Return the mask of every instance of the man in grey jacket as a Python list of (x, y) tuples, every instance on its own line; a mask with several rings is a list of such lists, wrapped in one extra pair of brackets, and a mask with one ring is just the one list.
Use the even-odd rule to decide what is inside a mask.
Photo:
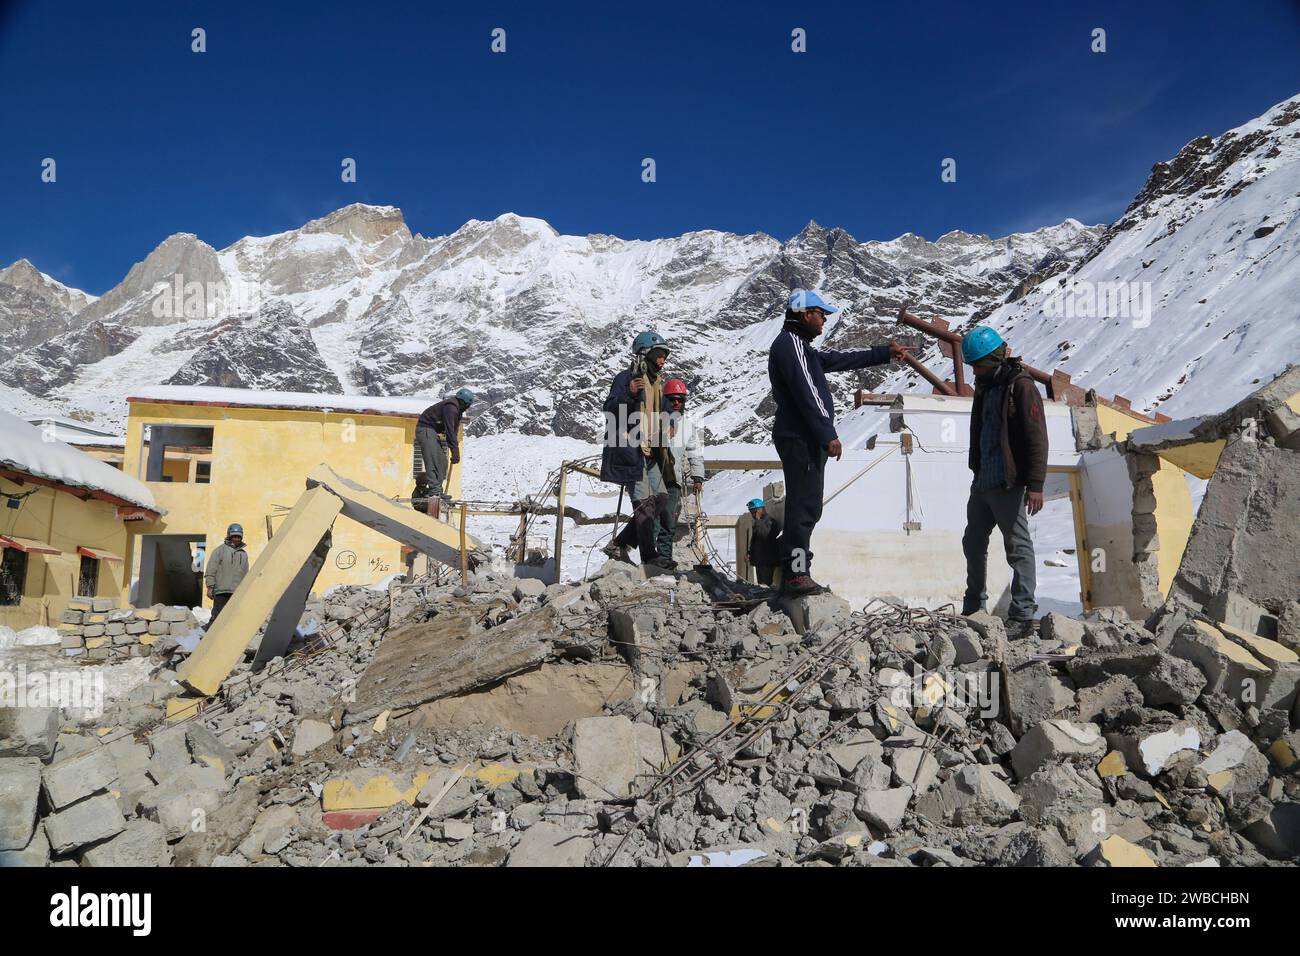
[(664, 415), (667, 428), (669, 448), (673, 458), (673, 480), (667, 482), (668, 504), (666, 512), (659, 517), (656, 538), (657, 549), (661, 559), (672, 560), (674, 539), (682, 507), (682, 494), (687, 488), (698, 500), (705, 477), (703, 447), (699, 431), (685, 416), (685, 407), (688, 394), (687, 386), (681, 379), (672, 379), (665, 383), (663, 392), (665, 404)]
[(207, 595), (212, 601), (212, 611), (208, 627), (214, 622), (248, 572), (248, 559), (243, 538), (242, 526), (233, 522), (228, 528), (225, 541), (214, 549), (207, 562), (205, 577)]

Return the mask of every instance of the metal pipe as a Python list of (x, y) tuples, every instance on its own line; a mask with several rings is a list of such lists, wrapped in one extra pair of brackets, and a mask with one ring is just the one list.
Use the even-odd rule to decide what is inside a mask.
[(941, 394), (950, 395), (955, 395), (956, 391), (944, 381), (937, 376), (918, 360), (905, 353), (903, 357), (904, 362), (921, 375)]
[(939, 327), (925, 320), (913, 316), (903, 308), (898, 312), (897, 323), (905, 325), (921, 332), (946, 341), (957, 346), (961, 344), (962, 337), (956, 333)]

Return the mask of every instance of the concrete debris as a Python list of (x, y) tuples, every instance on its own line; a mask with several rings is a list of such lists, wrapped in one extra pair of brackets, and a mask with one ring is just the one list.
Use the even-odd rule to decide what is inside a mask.
[(1009, 641), (1002, 620), (983, 612), (967, 617), (876, 602), (857, 612), (831, 593), (789, 602), (694, 570), (645, 578), (613, 561), (584, 582), (547, 586), (484, 562), (462, 582), (398, 578), (385, 589), (346, 587), (309, 599), (286, 656), (237, 662), (215, 698), (177, 696), (177, 669), (188, 657), (181, 644), (156, 643), (147, 677), (91, 721), (70, 721), (56, 709), (0, 712), (0, 865), (363, 866), (1087, 866), (1281, 865), (1300, 853), (1300, 725), (1296, 713), (1300, 604), (1272, 604), (1240, 581), (1212, 607), (1180, 597), (1140, 624), (1119, 608), (1099, 608), (1080, 619), (1049, 613), (1035, 633)]

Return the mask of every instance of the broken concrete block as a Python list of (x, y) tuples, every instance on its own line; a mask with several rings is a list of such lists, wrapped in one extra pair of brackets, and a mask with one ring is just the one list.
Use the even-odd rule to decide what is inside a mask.
[(238, 845), (238, 851), (251, 861), (255, 861), (262, 856), (268, 841), (287, 832), (299, 824), (299, 813), (291, 806), (277, 803), (262, 810), (244, 838)]
[(990, 766), (973, 764), (962, 767), (939, 787), (919, 799), (917, 805), (918, 814), (936, 822), (965, 826), (979, 824), (995, 825), (1007, 822), (1016, 814), (1020, 799)]
[(799, 597), (783, 596), (778, 601), (778, 606), (789, 618), (797, 633), (801, 635), (817, 631), (824, 626), (832, 626), (837, 622), (848, 617), (852, 611), (852, 607), (847, 600), (831, 593), (824, 593)]
[(893, 832), (901, 827), (914, 791), (909, 785), (896, 788), (866, 792), (859, 795), (854, 806), (854, 812), (861, 819), (887, 833)]
[(0, 851), (18, 851), (26, 848), (31, 841), (37, 818), (37, 807), (40, 788), (42, 763), (35, 757), (0, 757)]
[(1194, 703), (1200, 695), (1207, 683), (1207, 678), (1197, 666), (1188, 660), (1163, 653), (1154, 667), (1137, 676), (1136, 681), (1145, 703), (1152, 707), (1179, 707)]
[(1058, 824), (1080, 814), (1087, 815), (1104, 804), (1104, 794), (1096, 779), (1085, 770), (1070, 763), (1050, 763), (1035, 772), (1020, 784), (1018, 788), (1020, 818), (1031, 825)]
[(53, 808), (60, 809), (95, 793), (108, 789), (118, 779), (119, 773), (110, 751), (102, 746), (93, 750), (65, 759), (57, 761), (44, 769), (42, 783), (46, 798)]
[(1097, 725), (1092, 723), (1076, 724), (1064, 719), (1042, 720), (1020, 739), (1011, 755), (1011, 761), (1018, 779), (1023, 780), (1050, 761), (1065, 759), (1099, 757), (1106, 751), (1106, 744)]
[(521, 867), (580, 867), (585, 865), (586, 859), (593, 846), (592, 840), (578, 832), (567, 830), (549, 822), (539, 822), (528, 828), (510, 853), (505, 866), (512, 868)]
[(1231, 795), (1245, 797), (1258, 793), (1268, 777), (1269, 769), (1268, 760), (1259, 750), (1251, 739), (1239, 731), (1234, 730), (1219, 736), (1214, 750), (1199, 764), (1199, 768), (1206, 774), (1211, 788), (1221, 796)]
[(727, 820), (733, 818), (744, 793), (738, 787), (726, 784), (716, 779), (709, 779), (700, 789), (698, 796), (698, 805), (700, 810), (722, 820)]
[(870, 730), (864, 730), (855, 734), (843, 742), (830, 746), (826, 751), (840, 768), (843, 775), (850, 775), (865, 756), (872, 756), (878, 759), (883, 758), (883, 746)]
[(330, 742), (334, 736), (334, 731), (328, 722), (308, 718), (300, 721), (295, 729), (291, 751), (296, 756), (304, 756), (317, 748)]
[(1300, 803), (1289, 802), (1275, 804), (1269, 813), (1261, 819), (1252, 823), (1244, 829), (1244, 835), (1267, 855), (1280, 859), (1288, 859), (1300, 855)]
[(470, 839), (474, 836), (475, 830), (473, 824), (462, 820), (450, 819), (443, 822), (443, 839), (458, 842)]
[[(1104, 718), (1108, 721), (1128, 708), (1142, 706), (1144, 701), (1143, 694), (1129, 677), (1116, 674), (1097, 684), (1080, 689), (1076, 694), (1076, 704), (1072, 712), (1078, 720), (1086, 722)], [(1186, 664), (1200, 677), (1193, 665)]]
[(341, 776), (324, 781), (321, 798), (322, 810), (326, 812), (349, 810), (385, 809), (402, 802), (413, 804), (430, 777), (430, 773), (422, 771), (413, 775), (386, 772), (370, 769), (355, 769)]
[(1040, 621), (1040, 631), (1044, 639), (1058, 641), (1067, 646), (1082, 644), (1085, 631), (1084, 623), (1056, 612), (1050, 612)]
[(891, 758), (894, 780), (898, 787), (908, 786), (917, 794), (925, 793), (935, 782), (939, 768), (937, 760), (920, 746), (898, 747), (892, 751)]
[(520, 578), (516, 583), (513, 594), (516, 600), (521, 601), (527, 598), (538, 598), (546, 592), (547, 585), (542, 580), (535, 578)]
[(1027, 660), (1028, 652), (1018, 648), (1010, 652), (1001, 669), (1004, 704), (1010, 728), (1018, 739), (1040, 722), (1053, 717), (1075, 703), (1074, 693), (1062, 683), (1046, 662)]
[(37, 822), (28, 844), (22, 848), (10, 850), (0, 850), (0, 869), (36, 867), (44, 867), (49, 865), (51, 853), (49, 842), (42, 823)]
[(89, 867), (158, 867), (171, 865), (171, 853), (168, 846), (163, 826), (153, 820), (135, 819), (127, 823), (124, 830), (112, 839), (88, 849), (81, 855), (81, 865)]
[(1158, 730), (1147, 725), (1126, 733), (1107, 734), (1107, 739), (1113, 748), (1123, 753), (1128, 765), (1141, 771), (1149, 777), (1157, 776), (1171, 765), (1178, 754), (1188, 751), (1193, 752), (1199, 751), (1201, 743), (1200, 731), (1193, 725), (1182, 721)]
[(55, 707), (0, 707), (0, 757), (35, 757), (47, 760), (53, 753), (59, 730), (59, 709)]
[(1289, 711), (1295, 702), (1300, 678), (1300, 656), (1295, 651), (1276, 641), (1249, 633), (1227, 624), (1221, 624), (1218, 628), (1232, 640), (1244, 647), (1270, 670), (1269, 678), (1261, 682), (1260, 692), (1253, 701), (1262, 709), (1276, 708)]
[(1156, 863), (1146, 851), (1116, 833), (1101, 840), (1085, 859), (1087, 865), (1114, 867), (1156, 867)]
[(660, 730), (651, 725), (633, 723), (626, 717), (584, 717), (573, 723), (572, 748), (575, 764), (575, 788), (581, 797), (592, 799), (621, 799), (643, 791), (645, 779), (662, 769), (668, 760)]
[(1169, 649), (1170, 654), (1190, 661), (1200, 668), (1207, 678), (1206, 692), (1224, 693), (1236, 700), (1251, 696), (1253, 692), (1270, 674), (1270, 669), (1242, 646), (1226, 637), (1219, 629), (1203, 621), (1196, 621), (1194, 625), (1180, 628), (1176, 633)]
[(185, 736), (186, 746), (192, 758), (196, 763), (216, 769), (224, 776), (232, 767), (236, 758), (231, 748), (224, 744), (201, 722), (194, 720), (186, 723)]
[(96, 843), (114, 836), (125, 829), (126, 822), (115, 800), (110, 794), (104, 793), (86, 799), (45, 817), (44, 822), (45, 830), (53, 852), (57, 854), (64, 854), (88, 844)]

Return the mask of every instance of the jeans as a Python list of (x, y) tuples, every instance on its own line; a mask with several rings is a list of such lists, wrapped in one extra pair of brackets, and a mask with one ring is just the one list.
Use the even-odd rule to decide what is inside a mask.
[(1019, 485), (1009, 490), (1001, 488), (982, 490), (972, 488), (967, 508), (967, 525), (962, 543), (967, 565), (967, 583), (963, 604), (963, 614), (983, 609), (988, 597), (986, 584), (988, 543), (994, 526), (1001, 530), (1007, 560), (1012, 570), (1011, 601), (1008, 618), (1017, 621), (1031, 621), (1038, 613), (1035, 599), (1036, 575), (1034, 547), (1028, 526), (1024, 485)]
[(811, 574), (812, 553), (810, 549), (811, 536), (822, 514), (825, 467), (828, 452), (807, 440), (783, 437), (775, 440), (776, 449), (782, 463), (786, 488), (784, 530), (781, 539), (780, 553), (786, 579), (796, 575)]
[(658, 553), (661, 558), (672, 559), (673, 555), (673, 547), (676, 530), (681, 511), (681, 502), (682, 490), (680, 486), (674, 485), (668, 485), (666, 492), (666, 509), (657, 519), (656, 541)]

